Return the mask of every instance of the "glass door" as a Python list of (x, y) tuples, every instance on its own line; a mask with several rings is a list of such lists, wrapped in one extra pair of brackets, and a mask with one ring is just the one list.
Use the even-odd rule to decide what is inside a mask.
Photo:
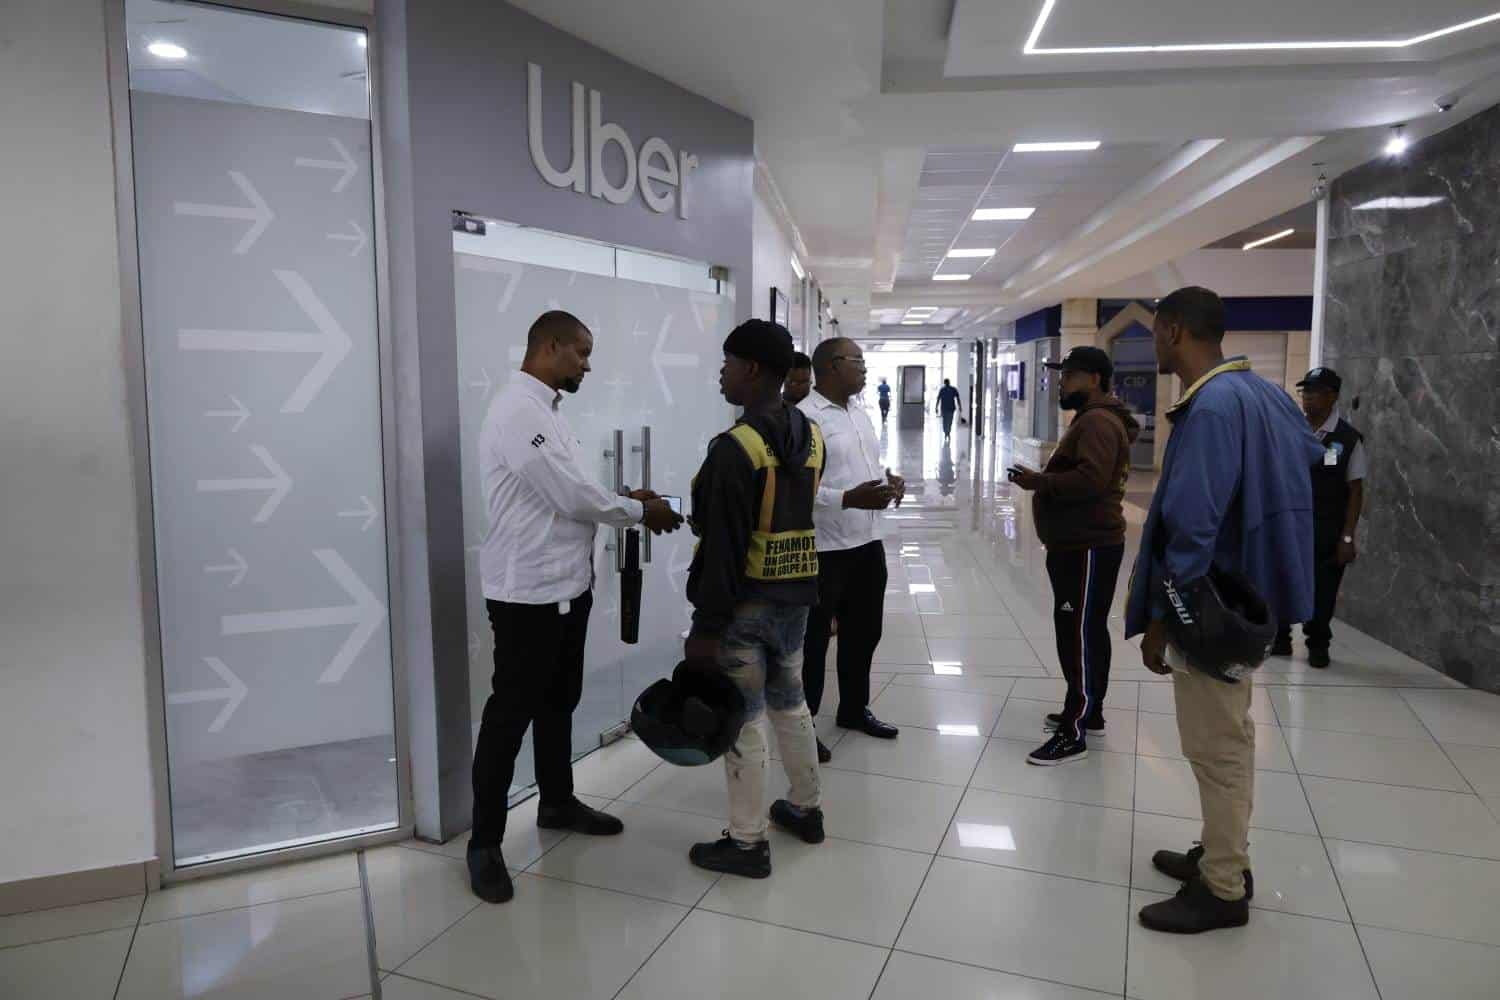
[[(468, 541), (468, 613), (474, 736), (491, 686), (494, 647), (479, 581), (479, 546), (487, 526), (478, 462), (478, 434), (491, 397), (519, 367), (529, 326), (542, 312), (561, 308), (579, 317), (594, 334), (593, 372), (577, 395), (564, 397), (563, 411), (597, 480), (609, 487), (645, 487), (689, 501), (690, 483), (712, 437), (734, 420), (716, 387), (722, 344), (733, 318), (732, 300), (710, 276), (707, 265), (481, 220), (459, 220), (455, 227), (455, 278), (465, 530)], [(594, 604), (589, 627), (582, 701), (573, 719), (574, 758), (594, 750), (626, 721), (636, 696), (651, 682), (668, 674), (679, 660), (690, 613), (684, 592), (694, 541), (688, 530), (642, 542), (642, 607), (638, 644), (625, 644), (620, 637), (620, 580), (616, 555), (621, 533), (601, 529), (596, 537)], [(523, 796), (534, 781), (529, 733), (517, 766), (512, 795)]]
[(173, 867), (179, 868), (398, 828), (400, 816), (388, 583), (370, 116), (363, 31), (195, 4), (126, 0), (133, 170), (161, 637)]

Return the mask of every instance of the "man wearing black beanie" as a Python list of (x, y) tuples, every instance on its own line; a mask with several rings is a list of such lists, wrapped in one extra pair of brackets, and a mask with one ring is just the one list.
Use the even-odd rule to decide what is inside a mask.
[[(727, 402), (745, 409), (739, 423), (713, 440), (693, 484), (691, 526), (699, 541), (689, 572), (687, 595), (695, 609), (685, 657), (714, 659), (740, 689), (746, 703), (746, 721), (734, 748), (725, 756), (731, 823), (722, 840), (693, 846), (691, 863), (709, 870), (760, 879), (770, 875), (768, 819), (811, 844), (824, 840), (815, 731), (802, 686), (802, 649), (809, 609), (818, 599), (818, 566), (813, 527), (813, 506), (824, 465), (823, 439), (815, 424), (781, 398), (781, 386), (796, 357), (791, 335), (778, 324), (753, 319), (736, 328), (726, 339), (719, 386)], [(764, 723), (768, 713), (776, 731), (790, 791), (767, 810), (765, 787), (769, 756)]]

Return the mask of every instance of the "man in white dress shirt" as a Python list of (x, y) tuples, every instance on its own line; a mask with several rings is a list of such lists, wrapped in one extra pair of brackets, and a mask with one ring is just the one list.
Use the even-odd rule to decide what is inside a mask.
[(581, 696), (587, 623), (592, 602), (594, 540), (598, 524), (620, 527), (642, 523), (655, 533), (675, 530), (683, 520), (649, 490), (618, 497), (591, 479), (580, 462), (581, 446), (558, 409), (563, 392), (576, 393), (589, 369), (594, 337), (581, 321), (564, 311), (544, 313), (531, 327), (522, 368), (491, 402), (480, 436), (480, 459), (489, 525), (480, 558), (484, 594), (495, 640), (493, 690), (485, 705), (473, 766), (474, 820), (467, 858), (473, 892), (490, 903), (504, 903), (514, 895), (501, 850), (514, 765), (527, 728), (531, 725), (539, 798), (537, 826), (598, 835), (619, 834), (624, 828), (617, 818), (590, 808), (573, 796), (571, 718)]
[[(826, 656), (834, 618), (838, 623), (839, 726), (879, 738), (894, 739), (899, 730), (877, 719), (869, 709), (871, 663), (882, 634), (884, 597), (888, 576), (877, 513), (904, 498), (905, 480), (881, 468), (879, 443), (872, 420), (861, 406), (850, 401), (865, 388), (866, 367), (861, 348), (852, 340), (841, 338), (820, 342), (812, 355), (816, 387), (798, 407), (821, 427), (828, 456), (814, 511), (819, 570), (819, 603), (809, 615), (804, 659), (804, 688), (809, 707), (816, 718), (824, 690)], [(819, 759), (827, 763), (832, 753), (819, 741)]]

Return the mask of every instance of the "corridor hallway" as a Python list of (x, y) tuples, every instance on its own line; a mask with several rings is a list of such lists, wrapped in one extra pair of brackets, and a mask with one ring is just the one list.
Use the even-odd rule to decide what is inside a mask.
[[(1197, 791), (1177, 743), (1171, 683), (1144, 670), (1117, 614), (1106, 732), (1086, 760), (1051, 769), (1027, 766), (1024, 755), (1043, 741), (1042, 716), (1062, 701), (1046, 576), (1025, 500), (1004, 482), (1005, 448), (968, 446), (965, 426), (945, 448), (930, 416), (926, 431), (882, 432), (886, 462), (911, 481), (908, 503), (887, 516), (890, 582), (874, 684), (874, 713), (903, 729), (890, 743), (835, 729), (836, 680), (817, 725), (834, 758), (822, 773), (829, 840), (816, 848), (772, 831), (773, 877), (761, 882), (714, 876), (687, 863), (689, 845), (719, 836), (728, 815), (722, 767), (672, 768), (628, 737), (576, 765), (578, 791), (626, 823), (622, 838), (594, 839), (537, 831), (534, 799), (515, 809), (504, 853), (518, 874), (516, 900), (505, 906), (480, 905), (468, 892), (463, 838), (443, 846), (417, 842), (368, 851), (365, 879), (353, 854), (177, 886), (148, 896), (0, 919), (0, 992), (6, 999), (215, 997), (335, 998), (370, 995), (363, 885), (372, 901), (374, 954), (386, 1000), (812, 998), (820, 1000), (1083, 1000), (1104, 995), (1170, 1000), (1311, 1000), (1492, 997), (1500, 977), (1500, 697), (1471, 690), (1344, 625), (1337, 627), (1331, 669), (1314, 671), (1299, 657), (1268, 662), (1256, 677), (1257, 784), (1251, 848), (1257, 889), (1249, 927), (1185, 939), (1143, 931), (1134, 912), (1175, 888), (1148, 861), (1156, 848), (1185, 849), (1196, 837)], [(1138, 542), (1140, 510), (1133, 507), (1129, 554)]]

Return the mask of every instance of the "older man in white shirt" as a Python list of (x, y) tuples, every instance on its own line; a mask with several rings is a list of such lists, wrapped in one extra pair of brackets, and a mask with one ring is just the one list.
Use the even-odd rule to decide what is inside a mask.
[(591, 479), (580, 464), (580, 445), (558, 408), (563, 392), (576, 393), (590, 367), (593, 335), (575, 316), (559, 310), (543, 314), (531, 327), (523, 367), (492, 399), (480, 436), (480, 459), (489, 524), (480, 559), (484, 594), (495, 640), (493, 690), (485, 705), (473, 766), (474, 819), (467, 859), (473, 892), (487, 902), (502, 903), (513, 897), (513, 886), (501, 851), (515, 761), (527, 728), (531, 726), (539, 797), (537, 826), (598, 835), (623, 832), (620, 820), (584, 805), (573, 793), (571, 719), (581, 697), (587, 623), (592, 604), (593, 550), (597, 525), (620, 527), (642, 523), (653, 532), (674, 531), (683, 519), (648, 490), (617, 497)]
[[(871, 663), (882, 634), (884, 597), (888, 576), (877, 513), (904, 498), (905, 480), (882, 469), (876, 428), (865, 410), (850, 400), (865, 388), (866, 367), (861, 348), (850, 339), (839, 338), (819, 343), (812, 356), (816, 387), (798, 407), (820, 425), (828, 455), (813, 514), (819, 563), (819, 603), (809, 616), (804, 654), (804, 692), (813, 716), (818, 714), (824, 689), (826, 656), (834, 619), (838, 620), (838, 668), (840, 698), (836, 724), (882, 739), (896, 738), (898, 729), (878, 720), (869, 709)], [(820, 742), (818, 746), (820, 761), (831, 760), (831, 752)]]

